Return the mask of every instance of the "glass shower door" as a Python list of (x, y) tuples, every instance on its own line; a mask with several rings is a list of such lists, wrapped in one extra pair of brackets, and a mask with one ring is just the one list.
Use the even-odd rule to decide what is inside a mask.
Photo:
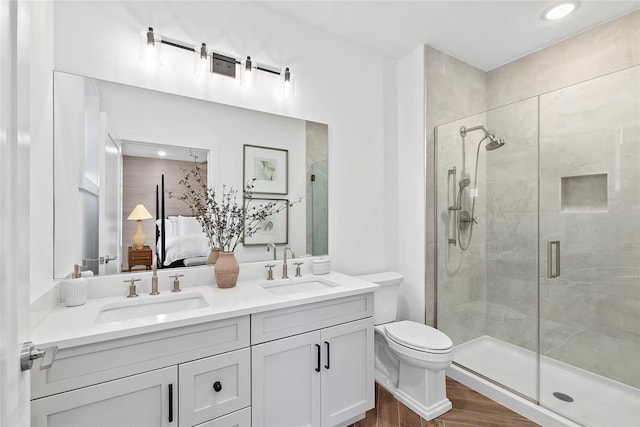
[[(538, 324), (538, 98), (534, 97), (437, 127), (437, 201), (437, 327), (452, 338), (454, 345), (454, 363), (483, 376), (532, 400), (537, 400)], [(505, 141), (504, 145), (491, 150), (486, 149), (490, 141), (481, 129), (461, 135), (461, 126), (469, 128), (484, 126), (488, 132)]]
[(640, 261), (640, 67), (635, 67), (546, 94), (540, 97), (540, 360), (540, 403), (586, 425), (636, 425), (640, 420)]

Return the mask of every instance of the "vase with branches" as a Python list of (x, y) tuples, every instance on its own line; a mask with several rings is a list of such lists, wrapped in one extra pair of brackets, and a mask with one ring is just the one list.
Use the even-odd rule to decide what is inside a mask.
[[(270, 201), (263, 204), (253, 204), (249, 206), (248, 202), (253, 198), (254, 179), (246, 183), (242, 192), (232, 186), (222, 184), (218, 190), (215, 186), (209, 186), (195, 155), (194, 158), (194, 167), (190, 170), (183, 169), (183, 178), (178, 182), (186, 188), (182, 194), (169, 193), (169, 197), (175, 198), (184, 202), (190, 209), (193, 215), (197, 219), (209, 241), (209, 245), (212, 250), (219, 248), (224, 253), (233, 253), (244, 237), (250, 237), (260, 230), (264, 220), (286, 208), (287, 204), (292, 205), (301, 201), (301, 198), (292, 204), (286, 201)], [(216, 275), (219, 268), (216, 264)]]

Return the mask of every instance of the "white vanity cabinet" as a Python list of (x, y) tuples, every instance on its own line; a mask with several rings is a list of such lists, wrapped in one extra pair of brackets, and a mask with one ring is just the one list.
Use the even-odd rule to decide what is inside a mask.
[[(372, 310), (373, 298), (372, 293), (290, 308), (252, 316), (252, 426), (334, 426), (347, 424), (374, 406), (374, 338)], [(255, 345), (256, 340), (265, 340), (276, 336), (278, 339)], [(279, 338), (293, 330), (296, 335)], [(306, 329), (312, 332), (298, 333)]]
[[(53, 364), (48, 370), (38, 370), (39, 360), (32, 371), (31, 426), (192, 426), (229, 415), (229, 425), (219, 419), (218, 426), (233, 426), (237, 419), (244, 420), (230, 413), (250, 407), (250, 355), (249, 316), (234, 318), (154, 332), (97, 343), (60, 349)], [(238, 426), (250, 426), (246, 421)]]
[(118, 330), (116, 325), (106, 328), (97, 325), (94, 333), (49, 343), (60, 347), (49, 369), (40, 370), (42, 359), (35, 360), (31, 375), (31, 426), (147, 426), (190, 427), (343, 426), (353, 422), (374, 406), (374, 348), (373, 291), (368, 287), (352, 293), (348, 290), (339, 295), (308, 297), (305, 304), (294, 299), (271, 302), (271, 309), (258, 306), (252, 311), (244, 310), (234, 317), (224, 318), (225, 313), (217, 313), (217, 320), (189, 319), (189, 323), (168, 328), (160, 322), (146, 325), (136, 331)]

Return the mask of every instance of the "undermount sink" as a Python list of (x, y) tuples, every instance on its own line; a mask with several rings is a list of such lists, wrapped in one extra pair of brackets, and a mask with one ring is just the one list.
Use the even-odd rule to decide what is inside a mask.
[(331, 288), (339, 286), (339, 285), (328, 281), (311, 279), (311, 280), (288, 282), (281, 283), (277, 282), (273, 283), (263, 283), (262, 287), (273, 294), (278, 295), (286, 295), (323, 290), (327, 290)]
[(189, 293), (188, 294), (164, 296), (147, 298), (139, 300), (129, 300), (120, 302), (105, 304), (100, 310), (96, 318), (96, 323), (104, 323), (128, 320), (137, 318), (161, 315), (183, 311), (208, 307), (210, 305), (201, 293)]

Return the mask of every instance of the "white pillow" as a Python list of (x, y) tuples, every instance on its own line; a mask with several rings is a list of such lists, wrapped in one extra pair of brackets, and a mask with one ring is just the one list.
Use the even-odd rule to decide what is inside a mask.
[[(177, 230), (177, 217), (175, 216), (170, 216), (164, 221), (165, 227), (165, 235), (168, 237), (178, 235)], [(161, 232), (161, 223), (162, 221), (160, 219), (156, 221), (156, 223), (159, 231)]]
[(178, 216), (178, 228), (179, 234), (176, 234), (182, 236), (194, 234), (202, 234), (203, 232), (202, 228), (198, 221), (196, 217), (182, 216)]
[[(170, 220), (165, 220), (165, 235), (168, 236), (173, 236), (173, 224)], [(162, 224), (162, 220), (158, 219), (156, 222), (158, 230), (161, 235), (162, 232), (161, 226)]]
[(205, 257), (209, 255), (210, 251), (208, 243), (208, 240), (204, 234), (200, 232), (201, 233), (188, 235), (171, 237), (167, 239), (164, 265), (167, 266), (177, 260), (198, 257)]

